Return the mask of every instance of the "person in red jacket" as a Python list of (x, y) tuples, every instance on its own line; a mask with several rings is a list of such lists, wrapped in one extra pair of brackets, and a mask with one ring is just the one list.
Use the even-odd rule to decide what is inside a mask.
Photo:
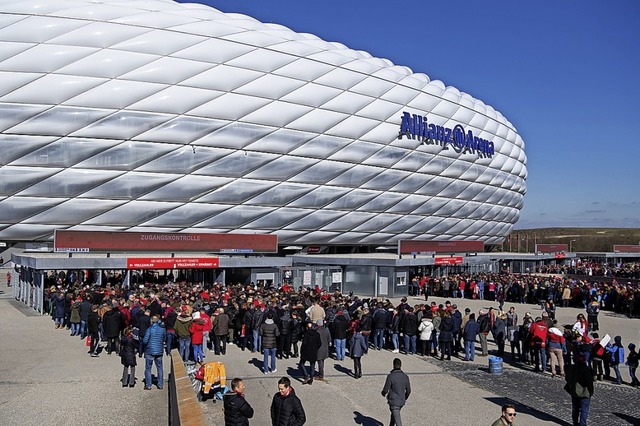
[(203, 341), (202, 346), (203, 358), (206, 354), (207, 348), (209, 348), (209, 336), (212, 329), (212, 324), (211, 317), (207, 314), (205, 309), (201, 307), (200, 312), (200, 318), (204, 321), (203, 336)]
[(535, 365), (534, 372), (545, 372), (547, 360), (546, 353), (546, 344), (548, 336), (548, 328), (545, 321), (541, 317), (537, 317), (535, 322), (531, 324), (529, 329), (530, 339), (530, 344), (534, 353), (534, 363)]
[(194, 361), (199, 363), (203, 362), (204, 358), (204, 354), (202, 350), (204, 325), (205, 320), (201, 318), (199, 312), (195, 312), (193, 316), (194, 319), (189, 329), (191, 336), (191, 342), (193, 350)]

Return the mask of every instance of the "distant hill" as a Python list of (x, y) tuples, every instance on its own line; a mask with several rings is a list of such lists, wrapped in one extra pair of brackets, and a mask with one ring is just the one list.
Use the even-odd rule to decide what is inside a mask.
[[(514, 230), (511, 234), (511, 251), (516, 252), (534, 252), (534, 245), (536, 241), (539, 244), (564, 244), (571, 245), (572, 251), (583, 252), (613, 252), (613, 245), (638, 245), (640, 242), (640, 228), (540, 228), (538, 229), (526, 229)], [(504, 250), (509, 252), (509, 237), (504, 242)], [(520, 243), (520, 250), (517, 250), (518, 235)], [(525, 249), (528, 241), (528, 251)]]

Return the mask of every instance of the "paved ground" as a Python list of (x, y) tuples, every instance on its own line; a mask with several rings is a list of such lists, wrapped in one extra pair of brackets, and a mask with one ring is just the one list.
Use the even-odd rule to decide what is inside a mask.
[[(83, 341), (69, 336), (67, 331), (54, 330), (50, 317), (37, 315), (7, 295), (0, 296), (0, 424), (40, 425), (44, 421), (52, 425), (84, 424), (113, 425), (132, 422), (138, 425), (167, 424), (167, 389), (144, 392), (140, 383), (133, 389), (123, 389), (119, 382), (122, 368), (117, 357), (104, 355), (96, 359), (88, 357)], [(568, 396), (562, 389), (563, 379), (532, 373), (527, 369), (505, 363), (505, 372), (499, 376), (489, 374), (487, 358), (477, 358), (477, 363), (451, 362), (400, 355), (413, 386), (413, 393), (402, 413), (405, 425), (433, 424), (443, 421), (452, 425), (487, 425), (500, 416), (500, 405), (508, 401), (516, 404), (519, 425), (570, 425), (570, 404)], [(281, 375), (289, 375), (307, 413), (308, 425), (340, 425), (357, 424), (369, 426), (386, 425), (388, 421), (388, 407), (380, 392), (395, 355), (388, 351), (373, 351), (363, 358), (363, 379), (357, 380), (349, 375), (352, 365), (350, 359), (340, 362), (331, 359), (326, 362), (326, 381), (303, 386), (298, 380), (300, 376), (295, 360), (278, 360), (278, 373), (265, 375), (261, 371), (262, 357), (231, 345), (224, 357), (207, 356), (207, 360), (219, 359), (225, 363), (229, 379), (236, 376), (245, 377), (247, 398), (257, 413), (251, 425), (269, 425), (269, 405)], [(589, 424), (606, 425), (640, 424), (640, 406), (636, 403), (640, 390), (606, 383), (597, 383)], [(620, 334), (625, 344), (640, 341), (640, 321), (603, 313), (601, 317), (601, 329), (612, 335)], [(222, 403), (203, 402), (211, 425), (221, 425)], [(498, 306), (488, 302), (457, 299), (459, 308), (470, 307), (476, 313), (481, 307)], [(560, 309), (558, 315), (560, 323), (571, 322), (579, 311), (574, 309)], [(515, 304), (521, 318), (527, 310), (535, 316), (541, 311), (536, 306)], [(140, 364), (137, 376), (142, 379), (143, 368)], [(420, 299), (410, 297), (410, 302), (420, 303)], [(623, 376), (628, 381), (628, 373), (624, 369)], [(165, 356), (165, 367), (170, 362)]]
[[(137, 376), (140, 381), (134, 388), (122, 388), (120, 380), (122, 373), (119, 357), (103, 354), (97, 358), (91, 358), (87, 353), (88, 347), (77, 337), (71, 337), (68, 330), (55, 330), (51, 317), (38, 315), (5, 293), (0, 296), (0, 425), (114, 425), (130, 424), (155, 426), (168, 423), (167, 387), (162, 390), (143, 391), (142, 381), (145, 363), (139, 363)], [(170, 359), (165, 357), (165, 366)]]
[[(563, 389), (564, 379), (534, 373), (526, 366), (512, 366), (505, 362), (503, 375), (498, 376), (488, 373), (488, 358), (477, 357), (475, 364), (454, 360), (450, 362), (416, 356), (400, 355), (405, 370), (412, 380), (413, 394), (402, 412), (404, 423), (408, 425), (434, 424), (443, 419), (450, 425), (489, 425), (500, 415), (500, 406), (507, 402), (515, 403), (519, 414), (517, 420), (520, 425), (571, 425), (571, 399)], [(255, 409), (256, 415), (251, 424), (268, 425), (271, 399), (276, 391), (278, 378), (284, 375), (290, 376), (295, 390), (303, 402), (310, 425), (332, 424), (337, 425), (357, 424), (371, 426), (388, 424), (388, 407), (380, 392), (395, 355), (388, 351), (372, 351), (362, 359), (364, 378), (357, 380), (350, 376), (352, 364), (349, 358), (342, 363), (332, 359), (326, 361), (326, 382), (315, 381), (311, 386), (301, 384), (296, 360), (278, 360), (278, 373), (266, 375), (262, 374), (262, 356), (230, 346), (226, 356), (216, 357), (208, 355), (207, 360), (220, 360), (225, 363), (228, 377), (244, 377), (247, 387), (247, 399)], [(589, 424), (606, 425), (640, 424), (640, 406), (634, 403), (640, 395), (640, 390), (625, 386), (597, 383)], [(639, 341), (640, 321), (603, 313), (601, 320), (602, 331), (623, 336), (623, 342)], [(210, 424), (218, 424), (222, 414), (222, 404), (206, 400), (205, 405)], [(459, 309), (469, 307), (476, 313), (481, 307), (498, 306), (489, 302), (457, 299)], [(575, 309), (559, 309), (558, 318), (561, 323), (572, 322), (579, 311)], [(534, 317), (540, 313), (540, 307), (516, 304), (516, 309), (522, 318), (525, 312), (531, 312)], [(419, 298), (409, 298), (411, 303), (421, 303)], [(625, 369), (623, 375), (626, 380), (629, 376)], [(434, 298), (440, 303), (445, 299)]]

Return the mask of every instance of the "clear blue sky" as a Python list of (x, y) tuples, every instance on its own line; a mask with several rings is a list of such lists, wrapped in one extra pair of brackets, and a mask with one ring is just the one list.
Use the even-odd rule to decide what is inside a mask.
[(337, 41), (353, 49), (362, 50), (425, 74), (480, 99), (502, 113), (518, 130), (525, 142), (529, 175), (524, 206), (516, 229), (548, 227), (640, 227), (640, 31), (640, 0), (597, 1), (593, 0), (541, 0), (534, 2), (506, 0), (470, 0), (448, 1), (406, 0), (399, 2), (375, 0), (326, 0), (314, 2), (296, 0), (210, 0), (200, 1), (222, 11), (246, 14), (264, 22), (281, 24), (297, 32), (312, 33), (328, 41)]

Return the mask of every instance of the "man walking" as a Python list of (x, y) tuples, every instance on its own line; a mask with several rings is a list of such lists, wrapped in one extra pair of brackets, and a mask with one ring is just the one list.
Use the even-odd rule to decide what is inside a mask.
[(401, 361), (398, 357), (393, 360), (393, 369), (387, 376), (382, 392), (381, 391), (382, 396), (386, 396), (389, 407), (391, 413), (390, 418), (390, 426), (402, 426), (400, 411), (405, 404), (410, 395), (411, 391), (410, 382), (408, 377), (401, 369)]
[(158, 316), (154, 315), (151, 319), (151, 325), (147, 330), (144, 336), (143, 343), (145, 347), (145, 390), (151, 390), (152, 380), (151, 367), (155, 363), (157, 371), (157, 385), (158, 389), (163, 389), (163, 358), (166, 336), (166, 332), (164, 327), (160, 325)]

